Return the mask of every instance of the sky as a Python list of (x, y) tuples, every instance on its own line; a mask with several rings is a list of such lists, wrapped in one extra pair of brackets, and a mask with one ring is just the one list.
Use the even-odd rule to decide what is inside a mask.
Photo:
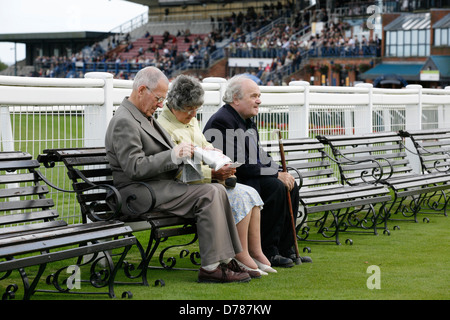
[[(83, 31), (102, 31), (107, 32), (140, 15), (147, 12), (148, 8), (144, 6), (130, 2), (121, 0), (6, 0), (0, 0), (0, 34), (21, 33), (50, 32)], [(0, 61), (9, 65), (14, 64), (15, 58), (14, 56), (15, 52), (13, 43), (0, 42)], [(22, 44), (17, 44), (16, 54), (18, 62), (25, 58), (25, 46)]]

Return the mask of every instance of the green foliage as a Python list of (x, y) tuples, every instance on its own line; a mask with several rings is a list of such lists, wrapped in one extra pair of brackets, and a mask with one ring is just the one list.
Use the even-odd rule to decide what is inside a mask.
[(2, 71), (8, 68), (8, 65), (4, 63), (0, 60), (0, 71)]

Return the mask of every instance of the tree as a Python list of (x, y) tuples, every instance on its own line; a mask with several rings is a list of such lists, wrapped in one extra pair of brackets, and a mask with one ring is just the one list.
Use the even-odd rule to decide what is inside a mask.
[(0, 72), (8, 68), (8, 65), (7, 65), (0, 60)]

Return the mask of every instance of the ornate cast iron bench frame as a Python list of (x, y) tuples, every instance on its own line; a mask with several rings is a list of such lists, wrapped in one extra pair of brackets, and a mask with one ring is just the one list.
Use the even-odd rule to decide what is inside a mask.
[[(49, 292), (87, 294), (106, 294), (110, 297), (115, 297), (114, 287), (116, 275), (127, 253), (136, 242), (131, 229), (119, 221), (105, 221), (88, 224), (69, 224), (59, 217), (59, 213), (53, 208), (54, 200), (47, 196), (49, 190), (42, 180), (43, 175), (39, 171), (40, 164), (28, 152), (12, 152), (0, 152), (0, 281), (8, 282), (13, 272), (18, 271), (22, 281), (24, 293), (23, 299), (28, 300), (37, 292)], [(84, 266), (90, 266), (88, 280), (83, 280), (97, 289), (106, 287), (106, 293), (95, 290), (83, 292), (81, 287), (72, 281), (79, 275), (68, 276), (64, 270), (76, 273)], [(37, 288), (50, 262), (75, 260), (71, 263), (46, 277), (46, 282), (56, 288), (51, 290)], [(19, 288), (19, 284), (11, 283), (6, 286), (2, 299), (14, 299)], [(119, 256), (118, 261), (114, 263), (112, 251), (115, 256)], [(124, 292), (123, 296), (130, 296), (132, 292)], [(85, 271), (78, 276), (83, 276)]]
[[(290, 139), (282, 140), (287, 168), (294, 176), (299, 186), (300, 207), (297, 219), (297, 236), (298, 240), (325, 242), (334, 242), (341, 245), (339, 236), (343, 232), (366, 233), (377, 234), (379, 225), (383, 225), (384, 232), (388, 232), (386, 222), (386, 216), (384, 212), (385, 204), (390, 200), (389, 191), (386, 187), (380, 184), (362, 184), (358, 186), (348, 186), (340, 183), (333, 169), (334, 159), (328, 155), (323, 144), (316, 139), (306, 138), (302, 139)], [(270, 154), (275, 161), (280, 162), (279, 146), (278, 142), (269, 141), (262, 143), (263, 148)], [(318, 227), (318, 232), (326, 239), (309, 240), (311, 222)], [(353, 243), (352, 239), (346, 239), (346, 243)], [(374, 169), (372, 174), (376, 174)], [(375, 208), (376, 204), (380, 206)]]
[[(377, 158), (384, 169), (383, 177), (378, 181), (390, 188), (394, 195), (392, 202), (388, 205), (389, 219), (403, 221), (407, 220), (417, 222), (417, 213), (437, 213), (442, 210), (445, 214), (448, 199), (444, 192), (450, 188), (450, 175), (438, 172), (426, 174), (414, 172), (407, 156), (407, 149), (402, 137), (396, 132), (381, 132), (361, 135), (343, 136), (318, 136), (319, 140), (331, 147), (335, 159), (339, 160), (339, 168), (342, 181), (350, 185), (358, 185), (362, 182), (361, 173), (373, 168), (370, 166), (352, 163), (352, 161), (368, 160)], [(428, 222), (429, 220), (426, 216), (423, 220)], [(365, 181), (370, 181), (370, 176)]]
[[(48, 168), (52, 168), (58, 163), (64, 163), (68, 176), (72, 183), (72, 187), (77, 196), (77, 200), (80, 206), (84, 224), (88, 221), (115, 221), (121, 219), (121, 207), (129, 204), (135, 199), (132, 195), (118, 203), (113, 203), (105, 200), (110, 197), (106, 190), (93, 193), (85, 190), (87, 188), (100, 185), (106, 185), (118, 191), (113, 185), (112, 172), (107, 161), (105, 148), (94, 148), (52, 149), (45, 150), (37, 159)], [(130, 277), (142, 277), (143, 285), (148, 285), (147, 278), (147, 268), (162, 268), (150, 265), (150, 261), (162, 242), (171, 237), (182, 235), (193, 235), (187, 243), (168, 246), (161, 250), (158, 258), (161, 266), (166, 269), (175, 269), (177, 257), (164, 258), (169, 249), (191, 245), (197, 240), (196, 224), (194, 219), (188, 219), (169, 214), (152, 211), (156, 200), (153, 195), (152, 201), (146, 211), (139, 214), (139, 219), (132, 221), (124, 221), (125, 225), (129, 226), (134, 232), (150, 230), (149, 240), (145, 247), (138, 241), (137, 246), (141, 255), (141, 260), (138, 267), (133, 269), (139, 270), (138, 274)], [(198, 252), (190, 252), (186, 249), (179, 251), (179, 258), (189, 257), (191, 262), (196, 266), (200, 265)], [(136, 182), (147, 187), (150, 197), (154, 192), (150, 186), (142, 182)], [(164, 286), (164, 280), (158, 279), (157, 282)], [(183, 270), (199, 270), (186, 268)]]

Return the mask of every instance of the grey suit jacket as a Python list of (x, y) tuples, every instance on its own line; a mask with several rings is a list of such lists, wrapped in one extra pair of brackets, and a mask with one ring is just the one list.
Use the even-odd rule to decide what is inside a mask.
[[(175, 179), (180, 169), (172, 159), (172, 150), (174, 146), (168, 133), (155, 121), (153, 127), (148, 120), (126, 97), (110, 122), (106, 134), (105, 143), (107, 158), (111, 166), (115, 186), (119, 189), (124, 199), (131, 194), (135, 194), (137, 198), (132, 207), (138, 211), (149, 206), (151, 199), (150, 195), (146, 188), (138, 184), (125, 186), (131, 182), (140, 181), (148, 183), (154, 189), (156, 197), (156, 206), (170, 201), (184, 194), (187, 190), (187, 185)], [(122, 205), (122, 210), (126, 216), (131, 213)]]

